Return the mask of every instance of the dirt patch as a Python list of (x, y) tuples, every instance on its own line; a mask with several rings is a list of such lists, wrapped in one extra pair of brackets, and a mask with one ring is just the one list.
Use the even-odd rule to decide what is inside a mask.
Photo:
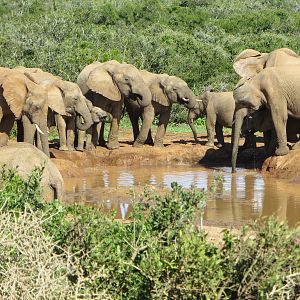
[(300, 149), (296, 150), (294, 150), (290, 151), (287, 155), (283, 156), (271, 157), (266, 159), (262, 167), (262, 172), (265, 174), (279, 178), (284, 179), (289, 179), (290, 182), (300, 182)]
[[(104, 147), (97, 147), (97, 149), (92, 151), (85, 151), (81, 152), (77, 151), (68, 152), (60, 151), (56, 148), (51, 148), (52, 161), (57, 164), (64, 176), (72, 176), (72, 172), (68, 172), (68, 168), (60, 167), (62, 161), (70, 161), (77, 167), (81, 168), (105, 165), (116, 166), (148, 166), (183, 165), (193, 165), (198, 164), (209, 165), (230, 166), (231, 156), (230, 136), (225, 137), (226, 144), (224, 148), (219, 149), (215, 147), (211, 148), (204, 145), (206, 140), (206, 135), (200, 136), (201, 143), (195, 143), (191, 133), (168, 133), (165, 139), (164, 148), (159, 148), (147, 145), (140, 148), (136, 148), (132, 147), (132, 134), (130, 129), (122, 129), (120, 132), (120, 149), (109, 150)], [(255, 150), (250, 149), (243, 152), (239, 157), (240, 162), (247, 163), (242, 167), (254, 168), (262, 164), (264, 157), (264, 151), (259, 148)], [(74, 176), (77, 176), (75, 171)]]

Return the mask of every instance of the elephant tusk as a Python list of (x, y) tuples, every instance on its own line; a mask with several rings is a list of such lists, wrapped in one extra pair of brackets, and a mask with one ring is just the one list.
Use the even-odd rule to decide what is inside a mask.
[(37, 130), (40, 134), (44, 135), (44, 133), (36, 123), (35, 125)]
[(182, 100), (186, 102), (189, 102), (189, 98), (184, 98), (183, 96)]
[(196, 99), (196, 102), (202, 102), (204, 101), (200, 99)]

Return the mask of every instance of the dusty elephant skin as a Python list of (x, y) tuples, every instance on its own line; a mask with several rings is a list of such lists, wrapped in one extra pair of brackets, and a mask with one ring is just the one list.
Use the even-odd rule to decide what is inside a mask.
[(48, 201), (55, 199), (63, 199), (64, 195), (64, 184), (63, 179), (59, 171), (53, 162), (41, 151), (32, 145), (27, 143), (14, 143), (0, 148), (0, 164), (9, 167), (17, 167), (17, 170), (20, 175), (21, 176), (26, 178), (34, 168), (36, 166), (40, 166), (45, 163), (45, 168), (42, 176), (41, 185), (43, 189), (43, 198)]

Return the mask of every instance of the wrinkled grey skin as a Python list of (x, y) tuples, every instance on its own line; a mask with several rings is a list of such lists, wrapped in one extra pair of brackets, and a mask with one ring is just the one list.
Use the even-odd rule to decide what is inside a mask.
[[(154, 146), (159, 147), (164, 147), (163, 142), (167, 126), (169, 121), (172, 105), (174, 103), (182, 104), (189, 109), (196, 105), (196, 97), (185, 81), (175, 76), (170, 76), (166, 74), (155, 74), (143, 70), (140, 72), (151, 92), (152, 98), (151, 105), (142, 108), (137, 105), (130, 99), (125, 102), (126, 107), (133, 127), (133, 132), (135, 141), (133, 145), (135, 147), (142, 147), (146, 141), (151, 144), (152, 142), (150, 128), (155, 116), (159, 116), (159, 122), (154, 142)], [(138, 123), (140, 117), (143, 121), (140, 131)]]
[(235, 108), (235, 104), (232, 92), (213, 92), (207, 91), (197, 98), (197, 102), (194, 108), (189, 109), (188, 118), (188, 123), (193, 133), (196, 142), (198, 142), (197, 134), (194, 122), (195, 118), (206, 116), (206, 127), (208, 135), (208, 141), (205, 145), (214, 147), (214, 136), (216, 131), (217, 140), (218, 142), (217, 147), (224, 147), (224, 137), (222, 131), (223, 127), (231, 128), (232, 126), (233, 117)]
[(140, 107), (145, 107), (151, 104), (151, 94), (137, 68), (132, 65), (115, 61), (110, 61), (103, 63), (95, 62), (85, 67), (78, 76), (77, 82), (85, 96), (91, 101), (93, 105), (99, 107), (110, 114), (112, 117), (108, 141), (106, 145), (108, 149), (115, 149), (119, 147), (118, 137), (119, 127), (119, 123), (121, 118), (124, 99), (134, 99), (138, 103)]
[(102, 122), (107, 122), (112, 119), (111, 118), (110, 114), (104, 111), (100, 108), (92, 105), (91, 101), (87, 100), (87, 104), (90, 110), (92, 117), (93, 123), (91, 127), (85, 131), (78, 130), (78, 143), (77, 150), (82, 151), (84, 150), (84, 141), (86, 141), (85, 149), (88, 150), (94, 150), (99, 143), (100, 134), (101, 130)]
[[(242, 134), (247, 134), (248, 131), (254, 133), (259, 131), (263, 133), (266, 153), (270, 156), (274, 154), (277, 146), (276, 135), (275, 129), (270, 110), (263, 108), (262, 110), (256, 111), (250, 115), (246, 117), (243, 123), (241, 131), (242, 131)], [(300, 132), (300, 121), (291, 117), (288, 117), (286, 128), (287, 134), (287, 140), (290, 142), (296, 142), (299, 140), (297, 136)]]
[(9, 168), (13, 168), (18, 167), (17, 170), (21, 177), (27, 178), (30, 173), (34, 168), (36, 166), (40, 166), (45, 163), (45, 168), (42, 175), (41, 185), (43, 198), (48, 201), (55, 199), (63, 200), (64, 194), (64, 182), (62, 177), (59, 171), (55, 165), (46, 154), (41, 151), (32, 145), (27, 143), (20, 142), (6, 146), (0, 148), (0, 165), (4, 164)]

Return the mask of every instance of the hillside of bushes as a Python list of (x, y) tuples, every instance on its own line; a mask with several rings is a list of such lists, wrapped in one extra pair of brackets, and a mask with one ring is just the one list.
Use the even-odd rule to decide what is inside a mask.
[(237, 80), (232, 67), (232, 58), (245, 48), (254, 48), (260, 51), (267, 52), (279, 47), (289, 47), (300, 54), (300, 2), (292, 0), (258, 0), (254, 1), (240, 0), (225, 1), (219, 0), (76, 0), (69, 1), (54, 0), (0, 0), (0, 65), (11, 67), (18, 65), (42, 68), (70, 80), (76, 80), (78, 74), (84, 66), (96, 60), (103, 61), (114, 59), (131, 63), (140, 68), (159, 73), (164, 72), (182, 77), (199, 94), (207, 85), (217, 90), (232, 89)]

